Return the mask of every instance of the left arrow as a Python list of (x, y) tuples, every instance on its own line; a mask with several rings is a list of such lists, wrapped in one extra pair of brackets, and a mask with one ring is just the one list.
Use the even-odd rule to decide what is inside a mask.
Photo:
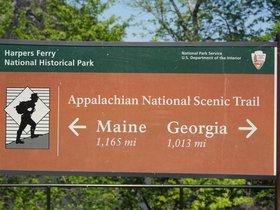
[(79, 136), (79, 133), (75, 130), (78, 129), (86, 129), (86, 125), (76, 125), (76, 124), (79, 120), (79, 118), (77, 118), (68, 126), (70, 130), (75, 134), (73, 135)]

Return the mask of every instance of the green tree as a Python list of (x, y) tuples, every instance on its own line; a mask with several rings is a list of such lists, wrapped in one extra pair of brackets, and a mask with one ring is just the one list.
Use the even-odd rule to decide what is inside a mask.
[(1, 15), (0, 16), (0, 37), (8, 39), (48, 40), (89, 41), (121, 41), (125, 35), (125, 30), (127, 26), (126, 22), (119, 23), (118, 18), (114, 16), (104, 19), (102, 17), (103, 12), (113, 4), (112, 0), (105, 1), (95, 0), (74, 0), (70, 1), (60, 0), (0, 0)]
[(12, 11), (11, 13), (13, 7), (12, 2), (13, 1), (6, 0), (8, 1), (2, 0), (0, 0), (0, 34), (2, 38), (4, 33), (5, 34), (12, 20), (12, 15), (13, 17)]
[(258, 0), (190, 0), (161, 0), (157, 1), (153, 0), (137, 0), (127, 3), (132, 7), (140, 9), (141, 14), (150, 14), (152, 18), (148, 20), (154, 27), (149, 32), (153, 35), (155, 40), (191, 41), (215, 40), (226, 41), (234, 41), (251, 40), (255, 37), (261, 36), (271, 32), (270, 26), (279, 21), (280, 8), (279, 5), (279, 0), (270, 0), (266, 1)]
[(186, 1), (178, 0), (180, 1), (170, 0), (157, 0), (159, 1), (151, 0), (136, 0), (128, 3), (131, 7), (139, 8), (145, 13), (151, 14), (153, 18), (148, 21), (155, 26), (155, 31), (149, 31), (155, 35), (155, 39), (160, 39), (167, 40), (171, 39), (175, 41), (189, 40), (190, 41), (196, 41), (200, 40), (199, 29), (199, 25), (202, 19), (199, 17), (200, 11), (200, 6), (207, 0), (199, 0), (194, 3), (191, 1)]
[(268, 3), (267, 3), (271, 9), (269, 11), (270, 14), (269, 17), (270, 26), (266, 33), (262, 34), (258, 36), (253, 36), (253, 38), (252, 39), (256, 41), (268, 41), (275, 40), (275, 36), (280, 30), (280, 0), (267, 0)]

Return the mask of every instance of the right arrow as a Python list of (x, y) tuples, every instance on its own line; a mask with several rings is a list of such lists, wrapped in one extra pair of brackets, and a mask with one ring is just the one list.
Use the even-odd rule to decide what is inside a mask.
[(252, 127), (240, 127), (237, 129), (241, 130), (250, 131), (247, 135), (246, 137), (247, 139), (251, 137), (257, 129), (257, 127), (248, 119), (246, 119), (247, 123)]

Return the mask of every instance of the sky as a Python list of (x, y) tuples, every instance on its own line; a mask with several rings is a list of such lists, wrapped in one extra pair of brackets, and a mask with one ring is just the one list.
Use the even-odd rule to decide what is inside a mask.
[[(145, 21), (145, 26), (149, 28), (153, 27), (154, 26), (148, 23), (147, 24), (147, 19), (151, 16), (148, 14), (140, 14), (141, 10), (139, 9), (134, 8), (130, 7), (123, 3), (119, 3), (115, 5), (106, 10), (103, 14), (103, 18), (107, 18), (113, 15), (114, 15), (121, 18), (122, 21), (129, 19), (132, 15), (136, 16), (134, 21), (132, 22), (135, 23), (140, 23), (141, 21)], [(126, 30), (126, 36), (123, 41), (130, 42), (144, 42), (151, 41), (152, 37), (152, 36), (142, 29), (141, 30), (141, 26), (135, 27), (137, 26), (129, 26)], [(133, 34), (142, 34), (140, 33), (145, 34), (145, 38), (140, 35), (136, 36)]]

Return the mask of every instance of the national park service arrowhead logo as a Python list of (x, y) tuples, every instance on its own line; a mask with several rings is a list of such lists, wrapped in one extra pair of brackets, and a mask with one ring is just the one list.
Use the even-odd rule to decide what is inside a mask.
[(255, 51), (255, 52), (251, 54), (252, 60), (253, 63), (257, 70), (260, 70), (265, 62), (266, 58), (266, 54), (264, 53), (262, 52), (264, 51)]

